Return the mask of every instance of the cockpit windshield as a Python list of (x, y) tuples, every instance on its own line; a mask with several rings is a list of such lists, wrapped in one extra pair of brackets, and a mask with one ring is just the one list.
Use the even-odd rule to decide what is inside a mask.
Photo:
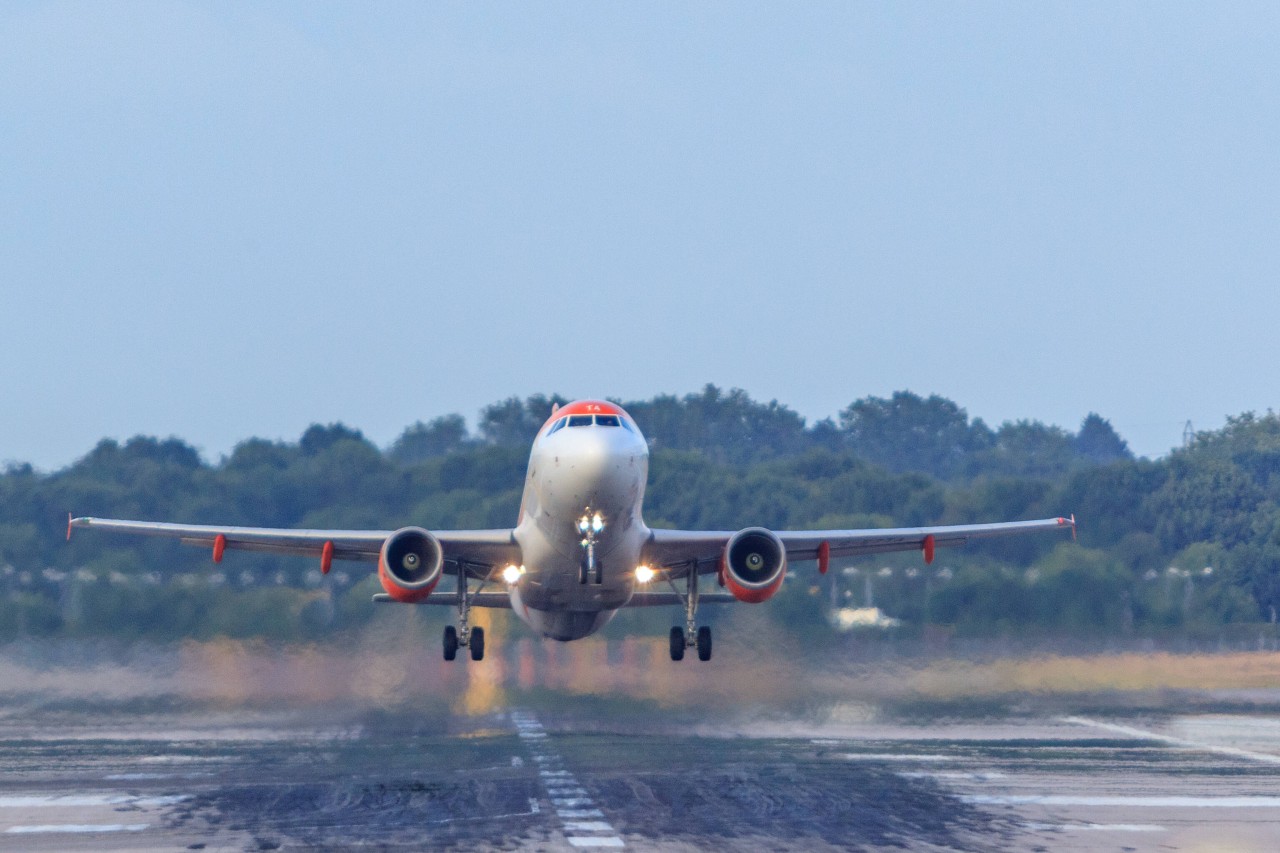
[(580, 427), (594, 425), (604, 427), (621, 427), (634, 434), (637, 430), (625, 417), (615, 414), (601, 414), (593, 415), (586, 414), (582, 415), (571, 415), (559, 418), (545, 433), (549, 436), (566, 427)]

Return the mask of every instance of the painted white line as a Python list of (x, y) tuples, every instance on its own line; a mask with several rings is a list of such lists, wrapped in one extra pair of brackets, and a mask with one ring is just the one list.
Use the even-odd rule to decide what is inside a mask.
[(84, 795), (21, 795), (0, 797), (0, 808), (65, 807), (75, 807), (113, 805), (156, 806), (169, 805), (189, 799), (191, 795), (180, 795), (148, 797), (114, 794), (88, 794)]
[(1059, 718), (1063, 722), (1096, 728), (1141, 739), (1152, 740), (1172, 745), (1270, 764), (1280, 764), (1280, 755), (1256, 752), (1232, 747), (1201, 743), (1132, 727), (1075, 716)]
[(624, 841), (619, 837), (615, 836), (575, 837), (571, 836), (567, 839), (572, 847), (589, 848), (600, 847), (619, 848), (624, 847)]
[(953, 771), (904, 771), (895, 774), (904, 778), (927, 778), (951, 780), (984, 781), (1006, 778), (1006, 773), (995, 771), (986, 772), (982, 771), (969, 772)]
[(1166, 827), (1148, 824), (1068, 824), (1028, 823), (1024, 827), (1034, 830), (1065, 831), (1099, 831), (1122, 832), (1162, 832), (1167, 831)]
[(142, 831), (148, 828), (150, 824), (53, 824), (49, 825), (14, 826), (5, 830), (6, 833), (21, 834), (50, 833), (99, 833), (127, 831), (132, 832)]
[(1073, 795), (970, 795), (961, 797), (962, 801), (978, 804), (1019, 805), (1104, 806), (1143, 807), (1156, 808), (1280, 808), (1280, 796), (1233, 796), (1211, 797), (1173, 796), (1095, 796)]
[(957, 756), (929, 754), (868, 753), (845, 753), (838, 756), (847, 760), (854, 761), (916, 762), (944, 762), (957, 760)]
[(510, 714), (518, 729), (518, 736), (525, 741), (532, 758), (537, 765), (541, 783), (559, 818), (567, 841), (574, 848), (621, 848), (625, 846), (623, 840), (605, 819), (602, 811), (597, 809), (587, 790), (581, 786), (571, 772), (563, 768), (563, 759), (549, 748), (548, 735), (533, 716), (523, 712)]

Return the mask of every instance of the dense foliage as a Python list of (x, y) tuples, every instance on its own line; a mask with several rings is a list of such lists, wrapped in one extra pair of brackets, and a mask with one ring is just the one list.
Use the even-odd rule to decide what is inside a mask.
[[(874, 604), (911, 626), (945, 626), (956, 631), (1124, 632), (1211, 628), (1233, 622), (1271, 622), (1280, 603), (1280, 418), (1245, 414), (1161, 460), (1136, 459), (1104, 418), (1090, 413), (1075, 433), (1029, 420), (990, 427), (945, 398), (907, 393), (855, 401), (835, 419), (811, 424), (783, 405), (708, 386), (699, 394), (624, 402), (653, 445), (646, 517), (651, 525), (694, 528), (896, 526), (1017, 519), (1075, 513), (1081, 522), (1078, 545), (1050, 536), (1007, 540), (944, 553), (927, 569), (914, 554), (850, 561), (821, 582), (810, 565), (800, 565), (769, 612), (776, 619), (822, 626), (831, 607)], [(205, 552), (171, 543), (129, 541), (98, 534), (61, 541), (67, 514), (291, 527), (506, 527), (515, 518), (530, 439), (561, 397), (537, 396), (499, 402), (483, 410), (473, 433), (459, 414), (413, 424), (385, 451), (345, 425), (311, 426), (295, 444), (249, 439), (213, 465), (178, 438), (103, 441), (75, 464), (51, 474), (12, 464), (0, 477), (0, 636), (60, 632), (141, 636), (264, 635), (288, 637), (340, 630), (369, 618), (370, 567), (346, 563), (323, 581), (311, 561), (236, 553), (215, 569)]]

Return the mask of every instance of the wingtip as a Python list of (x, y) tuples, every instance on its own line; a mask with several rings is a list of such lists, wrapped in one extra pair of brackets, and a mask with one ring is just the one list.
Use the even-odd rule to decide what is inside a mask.
[(71, 538), (73, 526), (72, 524), (73, 518), (72, 513), (68, 511), (68, 518), (66, 530), (66, 540), (69, 542)]

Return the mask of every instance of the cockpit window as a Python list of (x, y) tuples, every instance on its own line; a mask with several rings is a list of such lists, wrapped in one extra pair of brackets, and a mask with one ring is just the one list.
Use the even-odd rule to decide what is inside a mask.
[(633, 433), (635, 432), (635, 428), (624, 418), (619, 418), (619, 422), (623, 428)]
[(566, 424), (567, 418), (562, 417), (558, 420), (555, 423), (550, 429), (547, 434), (548, 436), (563, 428)]
[(592, 415), (574, 415), (568, 417), (568, 427), (575, 427), (588, 426), (592, 424)]
[(616, 427), (620, 425), (620, 418), (616, 415), (595, 415), (595, 425), (609, 427)]

